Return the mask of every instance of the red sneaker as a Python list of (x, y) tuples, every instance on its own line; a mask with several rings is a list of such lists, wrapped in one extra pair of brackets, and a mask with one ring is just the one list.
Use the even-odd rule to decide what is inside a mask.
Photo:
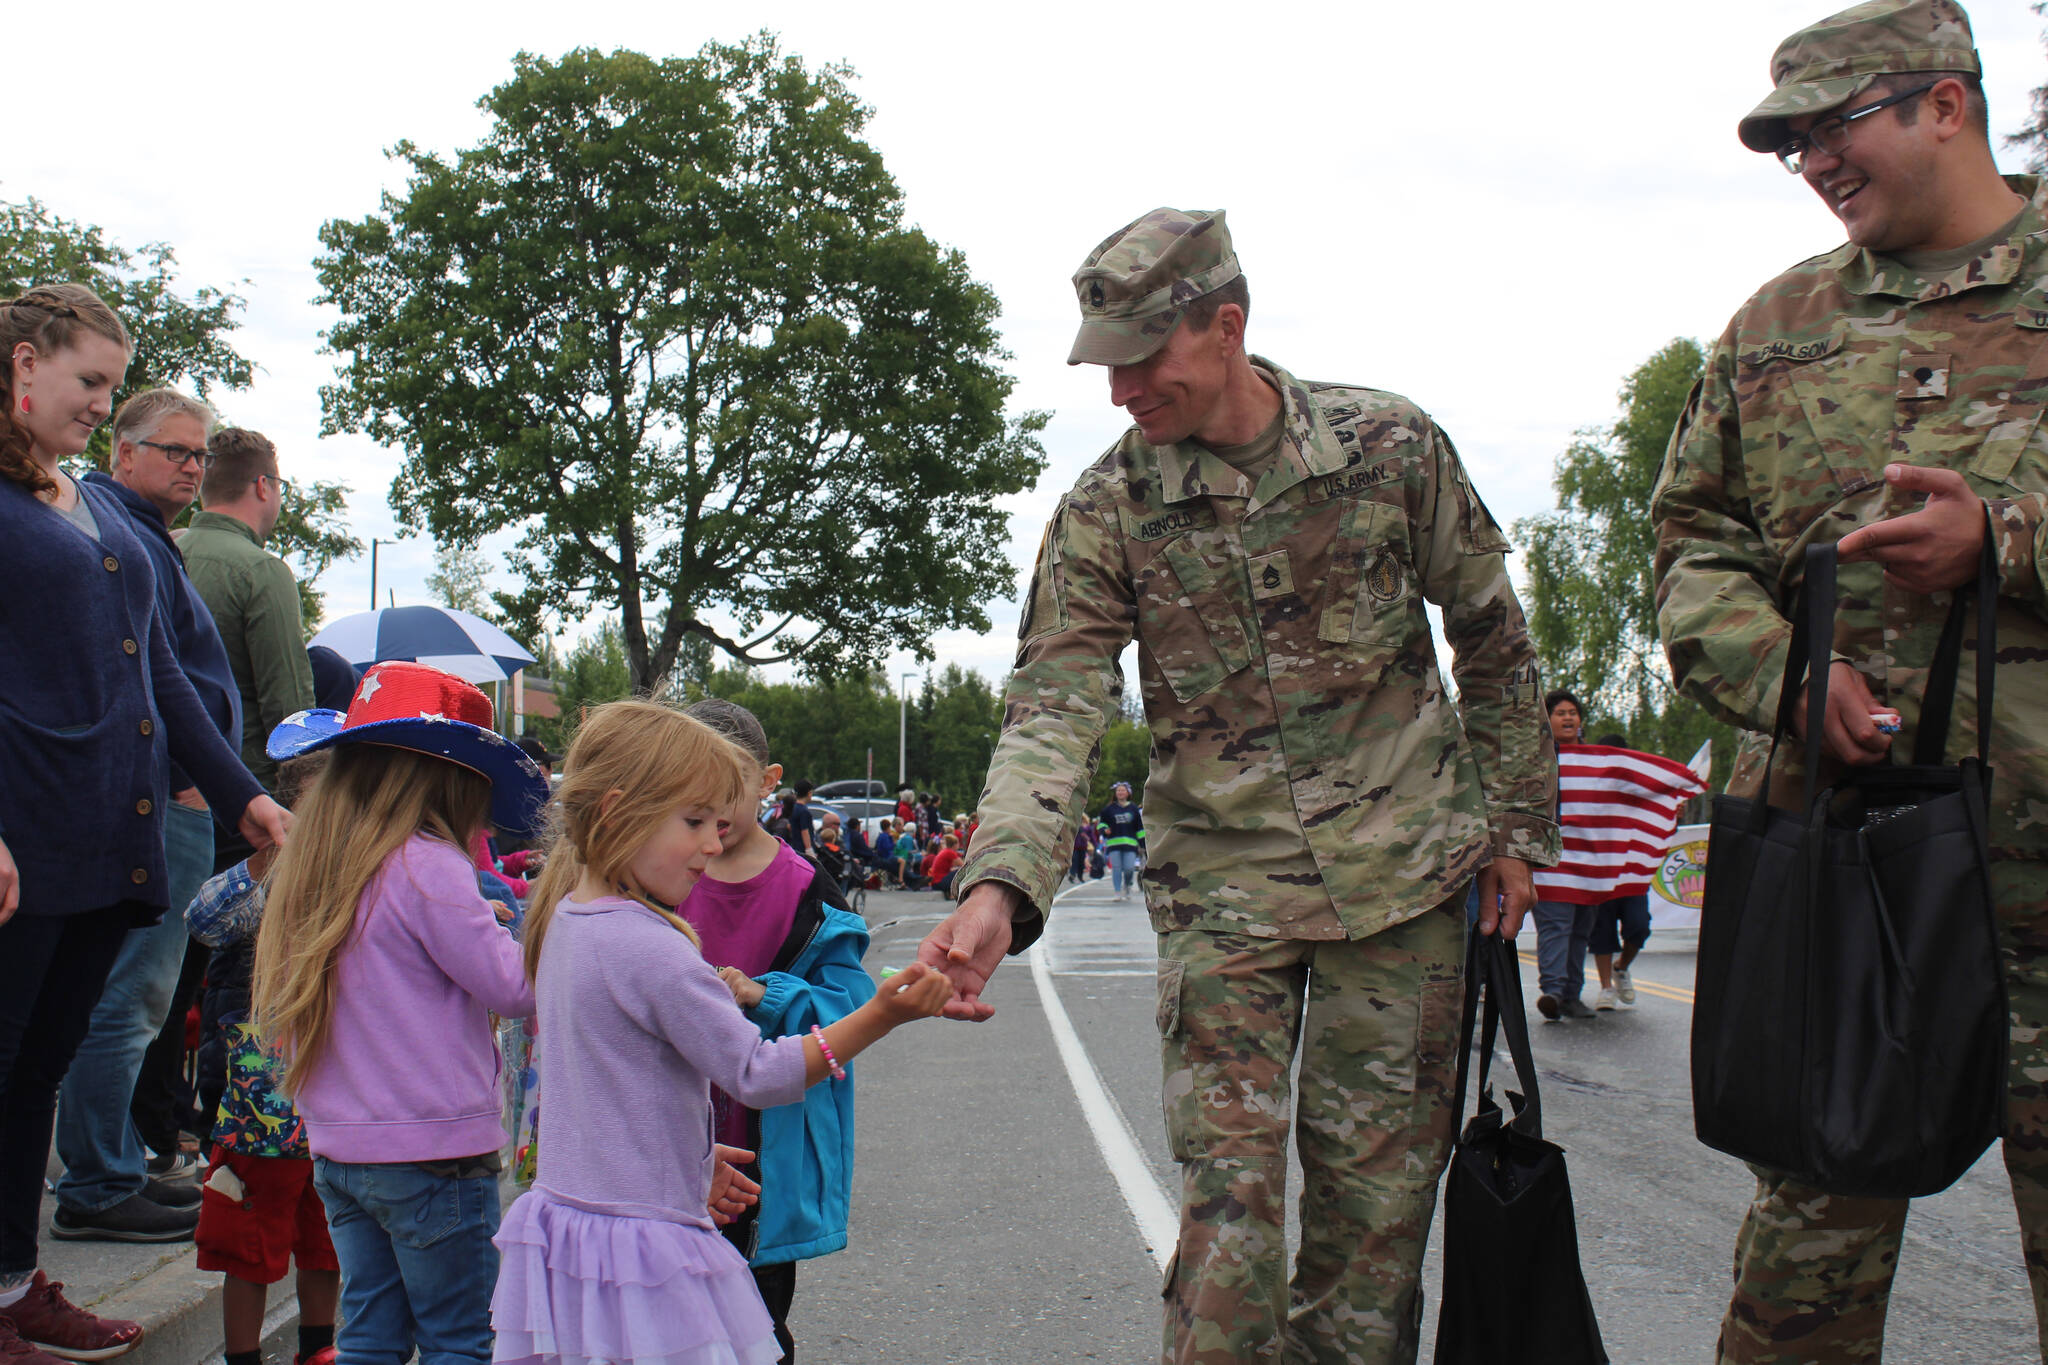
[(294, 1354), (294, 1365), (336, 1365), (337, 1355), (337, 1348), (331, 1344), (308, 1356)]
[(62, 1295), (62, 1283), (49, 1280), (44, 1272), (37, 1270), (26, 1297), (0, 1310), (0, 1320), (11, 1324), (12, 1330), (28, 1345), (52, 1356), (71, 1361), (94, 1362), (115, 1358), (133, 1349), (143, 1335), (141, 1325), (128, 1321), (101, 1319), (69, 1303)]
[(10, 1321), (4, 1317), (0, 1317), (0, 1365), (66, 1365), (61, 1360), (40, 1350), (21, 1338)]

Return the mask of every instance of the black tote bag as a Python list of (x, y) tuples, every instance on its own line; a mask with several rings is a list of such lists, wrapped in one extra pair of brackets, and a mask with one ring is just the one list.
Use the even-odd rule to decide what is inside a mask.
[(1835, 546), (1810, 547), (1770, 756), (1789, 732), (1800, 687), (1808, 682), (1803, 810), (1771, 809), (1765, 795), (1714, 799), (1692, 1026), (1692, 1078), (1697, 1134), (1706, 1145), (1797, 1177), (1833, 1194), (1896, 1198), (1938, 1193), (1966, 1171), (2004, 1127), (2008, 1013), (1989, 875), (1987, 725), (1993, 703), (1996, 569), (1987, 543), (1976, 584), (1978, 729), (1975, 755), (1943, 764), (1970, 593), (1957, 591), (1935, 655), (1911, 762), (1856, 768), (1816, 793), (1835, 614)]
[[(1459, 1137), (1449, 1167), (1444, 1196), (1444, 1268), (1434, 1358), (1435, 1365), (1601, 1365), (1608, 1361), (1579, 1262), (1574, 1213), (1562, 1148), (1542, 1139), (1540, 1100), (1513, 944), (1474, 929), (1470, 937), (1454, 1113), (1462, 1117), (1478, 997), (1485, 989), (1477, 1111)], [(1497, 1033), (1505, 1033), (1522, 1093), (1508, 1092), (1516, 1116), (1507, 1120), (1492, 1094), (1489, 1077)]]

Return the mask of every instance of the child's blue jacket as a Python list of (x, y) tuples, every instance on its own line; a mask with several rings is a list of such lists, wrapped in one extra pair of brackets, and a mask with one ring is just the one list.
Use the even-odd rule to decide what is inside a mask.
[[(817, 1257), (844, 1248), (847, 1240), (855, 1139), (853, 1077), (850, 1064), (846, 1080), (825, 1079), (807, 1089), (802, 1102), (764, 1110), (757, 1115), (761, 1192), (748, 1253), (750, 1264), (767, 1265)], [(762, 1001), (746, 1012), (767, 1038), (806, 1034), (812, 1025), (830, 1025), (873, 997), (877, 988), (861, 962), (870, 940), (864, 919), (825, 900), (841, 893), (821, 872), (798, 907), (792, 933), (778, 957), (778, 968), (759, 978), (766, 989)]]

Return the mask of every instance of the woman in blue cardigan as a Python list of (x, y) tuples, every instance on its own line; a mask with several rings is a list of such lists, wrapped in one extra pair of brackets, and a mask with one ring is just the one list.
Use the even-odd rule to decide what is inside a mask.
[(70, 479), (58, 462), (82, 454), (125, 376), (131, 344), (119, 319), (89, 288), (41, 286), (0, 305), (0, 660), (0, 1355), (16, 1365), (55, 1365), (48, 1353), (100, 1360), (130, 1348), (141, 1334), (136, 1324), (99, 1319), (71, 1305), (36, 1267), (38, 1208), (58, 1089), (126, 933), (171, 912), (163, 847), (168, 754), (192, 775), (218, 820), (260, 847), (283, 841), (290, 817), (261, 788), (212, 724), (155, 617), (155, 572), (123, 509), (104, 490)]

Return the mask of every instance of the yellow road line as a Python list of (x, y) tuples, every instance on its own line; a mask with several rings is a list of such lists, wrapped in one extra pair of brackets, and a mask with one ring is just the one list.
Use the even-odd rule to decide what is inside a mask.
[[(1690, 989), (1646, 980), (1638, 975), (1633, 978), (1637, 991), (1680, 1003), (1691, 1004), (1695, 1002), (1695, 992)], [(1539, 961), (1534, 953), (1522, 951), (1517, 955), (1525, 965), (1536, 966)]]

